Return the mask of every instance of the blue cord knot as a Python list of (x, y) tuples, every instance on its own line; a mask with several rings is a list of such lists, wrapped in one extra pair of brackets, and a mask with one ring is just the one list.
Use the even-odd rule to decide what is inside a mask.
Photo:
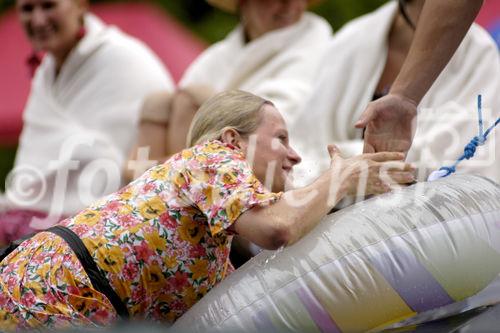
[(447, 172), (446, 174), (441, 177), (445, 177), (455, 172), (456, 170), (455, 166), (449, 166), (451, 167), (444, 166), (439, 169), (440, 170), (442, 170)]
[(500, 124), (500, 118), (497, 119), (493, 125), (491, 125), (483, 134), (483, 122), (481, 108), (481, 103), (482, 99), (481, 95), (478, 95), (478, 114), (479, 130), (479, 134), (476, 136), (465, 146), (463, 155), (459, 158), (456, 161), (453, 166), (445, 166), (441, 167), (438, 171), (434, 171), (429, 177), (428, 180), (430, 181), (446, 177), (455, 172), (458, 164), (465, 159), (469, 159), (473, 157), (475, 153), (478, 146), (483, 145), (486, 141), (490, 133), (496, 126)]
[(484, 140), (479, 140), (481, 139), (477, 136), (476, 136), (465, 146), (464, 151), (464, 158), (468, 160), (469, 159), (473, 157), (476, 151), (478, 145), (482, 145), (484, 142)]

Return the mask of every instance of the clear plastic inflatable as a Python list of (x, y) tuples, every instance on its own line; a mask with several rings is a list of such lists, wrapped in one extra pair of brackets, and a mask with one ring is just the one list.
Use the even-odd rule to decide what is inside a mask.
[[(500, 186), (480, 176), (456, 175), (430, 183), (422, 183), (359, 203), (328, 216), (307, 236), (294, 245), (275, 252), (264, 251), (240, 268), (215, 288), (173, 325), (172, 330), (207, 333), (213, 331), (278, 332), (286, 331), (307, 332), (356, 332), (373, 331), (416, 323), (464, 311), (468, 309), (500, 301), (500, 288), (492, 286), (500, 274)], [(490, 291), (481, 296), (485, 289)]]

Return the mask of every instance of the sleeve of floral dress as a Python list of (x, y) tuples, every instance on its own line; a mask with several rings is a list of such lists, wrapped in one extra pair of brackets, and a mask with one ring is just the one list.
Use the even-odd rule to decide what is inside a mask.
[(279, 199), (282, 193), (272, 193), (263, 186), (253, 173), (241, 152), (233, 147), (227, 146), (216, 141), (199, 146), (192, 150), (182, 174), (185, 184), (181, 188), (184, 195), (206, 216), (211, 234), (214, 235), (229, 228), (238, 218), (244, 212), (256, 206), (263, 206), (273, 203)]

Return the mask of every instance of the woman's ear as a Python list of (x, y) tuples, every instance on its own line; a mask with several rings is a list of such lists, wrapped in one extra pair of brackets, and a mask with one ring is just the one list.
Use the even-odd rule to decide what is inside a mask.
[(233, 128), (226, 128), (228, 129), (224, 129), (221, 135), (221, 140), (223, 143), (230, 144), (240, 149), (244, 148), (244, 141), (242, 137), (238, 131)]

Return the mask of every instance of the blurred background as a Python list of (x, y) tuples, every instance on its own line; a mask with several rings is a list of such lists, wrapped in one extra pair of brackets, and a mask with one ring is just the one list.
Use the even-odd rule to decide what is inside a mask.
[[(126, 32), (140, 39), (156, 52), (170, 71), (176, 81), (180, 79), (183, 72), (202, 50), (212, 43), (222, 39), (237, 23), (237, 17), (212, 8), (203, 0), (161, 0), (139, 1), (104, 1), (91, 1), (92, 11), (102, 18), (105, 22), (116, 25)], [(28, 95), (31, 77), (25, 61), (32, 51), (18, 23), (14, 7), (15, 0), (0, 0), (0, 190), (4, 190), (5, 178), (13, 164), (18, 139), (22, 126), (22, 111)], [(388, 0), (364, 0), (360, 1), (344, 0), (327, 0), (312, 10), (326, 18), (336, 31), (349, 20), (374, 10)], [(486, 0), (482, 10), (476, 21), (488, 30), (500, 46), (500, 0)]]

